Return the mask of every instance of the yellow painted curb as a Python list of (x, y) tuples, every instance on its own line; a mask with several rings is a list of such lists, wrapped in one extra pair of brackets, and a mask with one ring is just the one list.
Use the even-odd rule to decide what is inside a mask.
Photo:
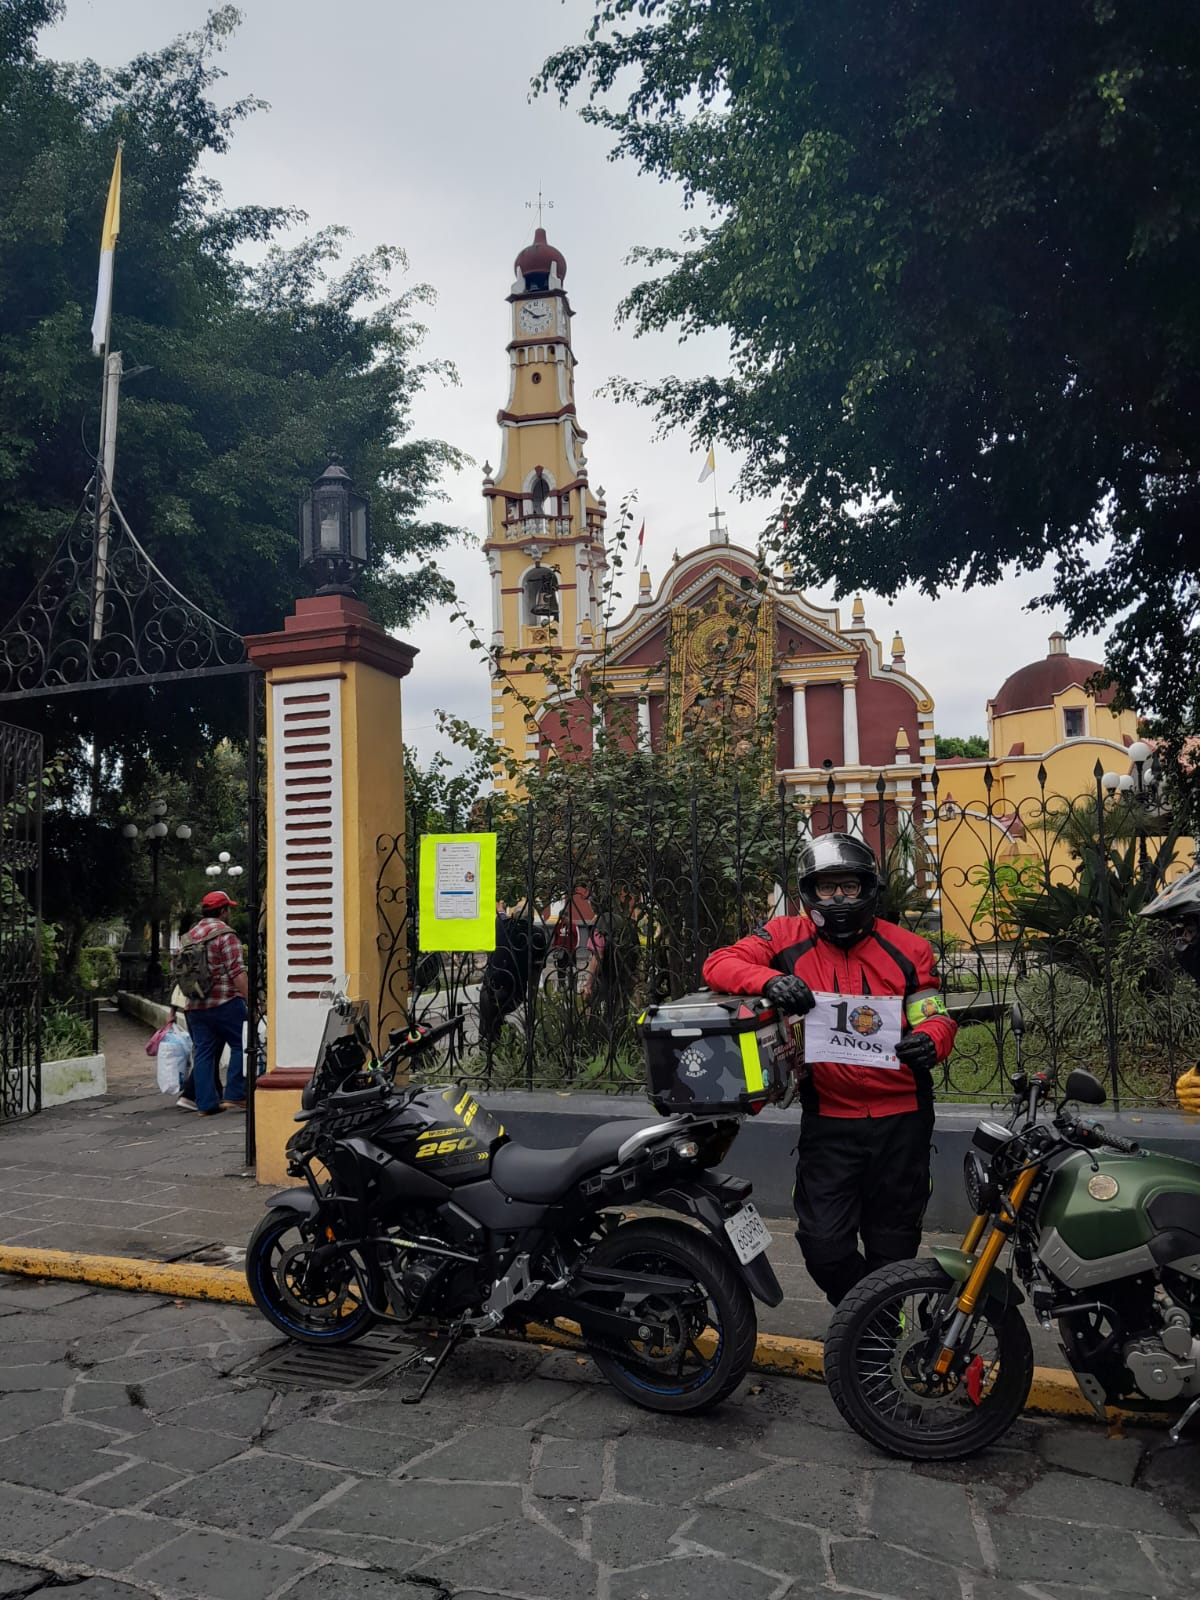
[[(243, 1305), (254, 1304), (245, 1278), (239, 1271), (194, 1263), (168, 1263), (51, 1250), (0, 1247), (0, 1273), (86, 1283), (96, 1287)], [(775, 1372), (812, 1381), (823, 1381), (822, 1347), (819, 1341), (762, 1334), (758, 1336), (753, 1365), (757, 1370)], [(1079, 1391), (1071, 1374), (1065, 1369), (1037, 1367), (1026, 1408), (1030, 1412), (1098, 1419)], [(571, 1348), (578, 1331), (531, 1324), (526, 1337), (536, 1343)]]
[(0, 1273), (82, 1282), (96, 1287), (153, 1293), (174, 1298), (187, 1298), (250, 1305), (254, 1303), (243, 1274), (234, 1270), (193, 1263), (163, 1263), (133, 1258), (120, 1258), (53, 1250), (0, 1247)]

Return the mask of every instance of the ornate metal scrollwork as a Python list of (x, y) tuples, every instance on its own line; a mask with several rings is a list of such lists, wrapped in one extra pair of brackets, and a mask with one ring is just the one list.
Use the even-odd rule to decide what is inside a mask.
[(0, 702), (88, 688), (246, 671), (243, 639), (188, 600), (162, 573), (138, 541), (115, 499), (111, 499), (112, 521), (102, 573), (98, 574), (93, 530), (85, 499), (36, 587), (0, 633)]

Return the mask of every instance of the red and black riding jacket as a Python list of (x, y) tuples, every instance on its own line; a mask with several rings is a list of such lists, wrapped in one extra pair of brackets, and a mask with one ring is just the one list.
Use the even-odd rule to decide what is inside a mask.
[[(726, 993), (761, 994), (766, 984), (778, 974), (797, 974), (815, 991), (853, 995), (903, 995), (906, 1032), (919, 1028), (934, 1040), (939, 1062), (949, 1057), (957, 1030), (941, 998), (933, 948), (928, 941), (892, 923), (876, 920), (871, 930), (853, 946), (844, 949), (820, 938), (808, 917), (776, 917), (733, 945), (713, 952), (704, 963), (703, 980), (714, 990)], [(902, 1063), (897, 1070), (817, 1062), (801, 1091), (803, 1109), (830, 1117), (853, 1118), (888, 1116), (932, 1106), (933, 1086), (929, 1072), (915, 1073)]]

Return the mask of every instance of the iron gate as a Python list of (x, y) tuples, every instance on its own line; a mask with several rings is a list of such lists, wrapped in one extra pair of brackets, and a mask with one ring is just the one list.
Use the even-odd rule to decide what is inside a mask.
[(0, 723), (0, 1122), (22, 1117), (40, 1110), (42, 1050), (41, 1018), (41, 905), (42, 737), (32, 730)]

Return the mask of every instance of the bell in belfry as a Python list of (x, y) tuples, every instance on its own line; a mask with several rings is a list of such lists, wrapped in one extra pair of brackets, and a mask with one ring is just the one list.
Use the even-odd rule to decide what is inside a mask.
[(559, 615), (557, 600), (558, 578), (556, 571), (549, 568), (537, 568), (528, 579), (530, 598), (530, 614), (543, 622), (557, 621)]

